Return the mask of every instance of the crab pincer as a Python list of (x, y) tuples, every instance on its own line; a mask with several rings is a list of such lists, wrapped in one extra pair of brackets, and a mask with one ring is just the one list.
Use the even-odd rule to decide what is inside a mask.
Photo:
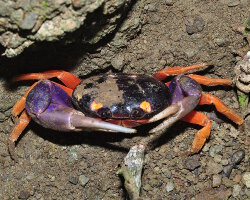
[(17, 139), (21, 133), (20, 129), (24, 129), (31, 119), (31, 118), (37, 123), (46, 128), (64, 132), (71, 131), (80, 131), (88, 129), (92, 130), (101, 131), (116, 132), (131, 133), (135, 133), (137, 130), (125, 127), (124, 127), (106, 122), (95, 118), (87, 117), (81, 112), (73, 108), (72, 98), (60, 87), (51, 81), (47, 80), (41, 80), (31, 89), (26, 98), (25, 105), (26, 110), (24, 110), (19, 120), (19, 125), (15, 126), (10, 136), (9, 141), (9, 149), (11, 154), (13, 158), (17, 158), (14, 154), (14, 144)]

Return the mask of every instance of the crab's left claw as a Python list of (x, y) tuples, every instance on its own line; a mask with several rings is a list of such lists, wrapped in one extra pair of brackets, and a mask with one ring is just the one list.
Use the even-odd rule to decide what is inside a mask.
[(48, 80), (42, 80), (35, 84), (30, 90), (24, 100), (21, 104), (25, 104), (25, 109), (22, 113), (17, 121), (17, 123), (10, 135), (9, 140), (9, 151), (13, 158), (15, 158), (14, 153), (14, 145), (17, 140), (31, 119), (32, 119), (43, 127), (55, 130), (62, 131), (77, 131), (89, 129), (93, 130), (115, 132), (131, 133), (135, 133), (137, 131), (134, 129), (128, 128), (106, 122), (102, 121), (98, 119), (87, 117), (81, 112), (73, 108), (71, 97), (60, 87), (53, 82)]
[(41, 81), (31, 90), (26, 99), (26, 109), (31, 118), (39, 124), (46, 128), (61, 131), (77, 131), (87, 129), (92, 129), (96, 130), (118, 132), (131, 133), (135, 133), (136, 130), (105, 122), (98, 119), (87, 117), (81, 112), (73, 108), (72, 104), (71, 99), (63, 89), (53, 83), (53, 82), (46, 80)]

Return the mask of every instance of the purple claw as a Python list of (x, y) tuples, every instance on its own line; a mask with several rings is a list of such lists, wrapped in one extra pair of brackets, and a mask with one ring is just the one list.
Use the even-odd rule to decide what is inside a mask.
[(202, 92), (200, 85), (194, 80), (188, 77), (183, 75), (179, 75), (174, 78), (171, 82), (169, 88), (172, 95), (172, 105), (150, 119), (149, 122), (153, 122), (162, 119), (166, 119), (165, 121), (150, 131), (150, 133), (163, 132), (169, 127), (182, 118), (190, 112), (198, 105), (201, 95), (201, 90)]
[(46, 128), (61, 131), (77, 131), (85, 129), (92, 129), (96, 130), (117, 132), (130, 133), (135, 133), (137, 130), (124, 127), (106, 122), (93, 118), (86, 117), (84, 114), (74, 109), (71, 98), (63, 89), (56, 85), (52, 82), (48, 80), (41, 81), (31, 90), (26, 99), (26, 104), (25, 106), (28, 113), (32, 118), (36, 122)]

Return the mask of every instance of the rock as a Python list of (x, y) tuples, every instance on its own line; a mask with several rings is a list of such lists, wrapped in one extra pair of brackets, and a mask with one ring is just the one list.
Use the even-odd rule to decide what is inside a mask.
[(21, 19), (23, 19), (19, 26), (20, 26), (21, 29), (26, 30), (32, 29), (36, 23), (36, 21), (37, 17), (35, 13), (31, 12), (29, 13), (25, 13), (23, 18)]
[(240, 4), (240, 0), (232, 0), (228, 2), (227, 6), (230, 7), (234, 7)]
[(248, 196), (246, 197), (250, 197), (250, 190), (247, 188), (245, 188), (245, 194)]
[(152, 188), (148, 183), (142, 188), (146, 191), (148, 191), (152, 190)]
[(167, 192), (173, 191), (174, 189), (174, 185), (172, 181), (168, 181), (166, 185), (166, 188)]
[(231, 192), (230, 189), (229, 189), (220, 188), (220, 189), (216, 190), (218, 189), (207, 189), (194, 196), (195, 197), (191, 199), (193, 200), (214, 200), (227, 199), (231, 196)]
[[(106, 0), (108, 1), (100, 0), (96, 1), (74, 0), (40, 1), (21, 0), (17, 1), (0, 1), (0, 34), (9, 31), (13, 34), (17, 34), (19, 38), (23, 36), (27, 43), (20, 43), (18, 47), (14, 49), (9, 46), (4, 46), (3, 53), (6, 57), (13, 57), (22, 53), (25, 48), (28, 48), (30, 43), (40, 43), (40, 41), (57, 41), (63, 37), (67, 40), (64, 44), (82, 40), (82, 43), (95, 44), (108, 35), (114, 32), (120, 23), (124, 18), (133, 1), (129, 0)], [(68, 32), (78, 31), (79, 33), (70, 35)], [(155, 4), (152, 4), (152, 9), (150, 6), (149, 10), (155, 9)], [(123, 37), (124, 34), (120, 36)]]
[(232, 187), (234, 183), (233, 181), (226, 177), (223, 177), (222, 180), (222, 184), (226, 186), (227, 187)]
[(229, 161), (226, 159), (222, 159), (220, 163), (224, 166), (229, 164)]
[(69, 178), (69, 182), (75, 185), (77, 185), (78, 181), (78, 178), (74, 176), (70, 177)]
[(250, 91), (250, 74), (249, 76), (250, 70), (250, 52), (249, 50), (242, 60), (237, 63), (234, 69), (235, 75), (234, 81), (236, 82), (236, 85), (238, 89), (246, 94), (248, 94)]
[(250, 172), (246, 172), (245, 174), (244, 172), (242, 179), (243, 177), (243, 183), (247, 186), (245, 187), (250, 188)]
[(79, 177), (79, 181), (80, 185), (84, 186), (83, 187), (88, 183), (89, 179), (89, 178), (83, 175), (80, 175)]
[(222, 156), (220, 155), (215, 155), (214, 157), (214, 161), (218, 163), (220, 163), (222, 159)]
[(239, 164), (244, 158), (245, 156), (245, 151), (243, 150), (240, 150), (236, 151), (234, 154), (233, 152), (232, 159), (232, 164), (235, 165)]
[(239, 195), (241, 191), (241, 186), (237, 184), (238, 185), (234, 185), (233, 187), (233, 191), (232, 196), (235, 197), (239, 196)]
[(173, 6), (174, 4), (174, 0), (165, 0), (166, 5), (169, 6)]
[(198, 16), (194, 17), (187, 19), (186, 24), (186, 29), (187, 33), (191, 35), (192, 34), (200, 32), (204, 29), (205, 25), (205, 23), (202, 17), (201, 16)]
[(220, 173), (223, 169), (222, 165), (219, 164), (212, 161), (209, 161), (207, 164), (207, 173), (210, 174), (216, 174)]
[(134, 178), (136, 185), (138, 189), (138, 195), (141, 187), (141, 178), (144, 161), (145, 146), (138, 144), (140, 145), (136, 145), (132, 147), (131, 147), (129, 152), (124, 159), (124, 164), (127, 166), (130, 171), (130, 172)]
[(198, 155), (194, 155), (192, 156), (187, 158), (184, 163), (185, 168), (191, 171), (192, 171), (197, 168), (202, 164), (200, 163)]
[(78, 147), (76, 146), (72, 146), (69, 151), (68, 154), (68, 162), (71, 163), (71, 164), (76, 162), (77, 160), (78, 162)]
[(215, 40), (214, 40), (216, 44), (220, 47), (224, 46), (225, 44), (225, 40), (222, 38), (215, 38)]
[(223, 169), (223, 176), (228, 177), (230, 177), (231, 171), (232, 173), (233, 165), (230, 164), (230, 165), (225, 166)]
[(233, 180), (235, 183), (239, 183), (241, 181), (242, 177), (242, 175), (240, 174), (236, 174), (236, 175)]
[(29, 191), (27, 190), (23, 190), (19, 193), (18, 198), (21, 199), (28, 199), (31, 195)]
[(213, 145), (215, 146), (211, 146), (209, 150), (209, 154), (211, 157), (215, 157), (214, 156), (222, 151), (222, 145)]
[(222, 176), (218, 174), (214, 175), (213, 174), (212, 187), (219, 187), (221, 184), (222, 180)]
[(124, 57), (120, 55), (118, 55), (114, 57), (111, 61), (112, 66), (116, 69), (120, 71), (121, 71), (125, 64), (124, 59)]
[(170, 171), (168, 166), (164, 166), (161, 170), (164, 175), (168, 178), (171, 178), (172, 175), (171, 171)]

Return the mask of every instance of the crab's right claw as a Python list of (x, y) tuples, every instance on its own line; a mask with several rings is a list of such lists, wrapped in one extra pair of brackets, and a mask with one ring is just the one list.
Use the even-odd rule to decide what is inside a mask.
[(131, 133), (136, 133), (136, 130), (134, 129), (129, 128), (113, 124), (97, 119), (84, 116), (81, 112), (77, 112), (71, 115), (71, 125), (77, 130), (89, 129), (93, 130), (102, 131), (114, 132)]

